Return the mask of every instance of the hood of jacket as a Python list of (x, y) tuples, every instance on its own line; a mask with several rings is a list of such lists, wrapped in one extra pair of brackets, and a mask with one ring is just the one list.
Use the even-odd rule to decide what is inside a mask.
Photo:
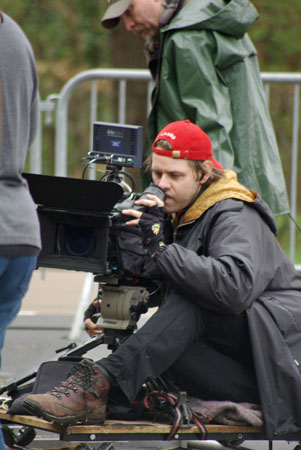
[(228, 1), (222, 0), (191, 0), (184, 4), (184, 6), (175, 16), (168, 25), (161, 29), (162, 32), (172, 31), (185, 28), (189, 29), (205, 29), (217, 31), (241, 39), (258, 17), (258, 13), (254, 6), (247, 0), (232, 0)]
[[(235, 199), (245, 201), (258, 212), (262, 218), (268, 225), (275, 235), (277, 230), (275, 221), (272, 213), (266, 204), (257, 192), (248, 189), (237, 181), (237, 176), (235, 172), (231, 170), (225, 170), (224, 177), (217, 181), (212, 183), (196, 200), (189, 209), (185, 212), (181, 218), (181, 225), (196, 220), (203, 215), (206, 211), (217, 203), (227, 199)], [(175, 224), (178, 224), (177, 216), (173, 213), (173, 219)]]

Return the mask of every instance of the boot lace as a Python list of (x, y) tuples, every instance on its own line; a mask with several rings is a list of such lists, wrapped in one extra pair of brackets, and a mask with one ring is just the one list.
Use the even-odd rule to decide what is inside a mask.
[(62, 399), (62, 394), (66, 395), (67, 397), (70, 396), (70, 391), (77, 393), (79, 390), (79, 388), (82, 388), (85, 394), (87, 390), (97, 396), (98, 396), (94, 389), (90, 389), (91, 386), (93, 375), (96, 374), (96, 368), (83, 362), (74, 365), (68, 373), (67, 375), (67, 379), (58, 384), (58, 385), (49, 391), (49, 394), (55, 396), (59, 399)]

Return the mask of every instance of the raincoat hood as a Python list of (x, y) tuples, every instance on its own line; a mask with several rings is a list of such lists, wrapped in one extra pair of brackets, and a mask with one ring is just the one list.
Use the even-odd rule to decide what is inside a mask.
[(162, 28), (162, 32), (185, 28), (214, 30), (236, 38), (242, 38), (249, 28), (258, 19), (258, 13), (254, 6), (247, 0), (231, 0), (227, 2), (223, 0), (205, 0), (200, 2), (199, 0), (191, 0), (181, 9), (166, 27)]

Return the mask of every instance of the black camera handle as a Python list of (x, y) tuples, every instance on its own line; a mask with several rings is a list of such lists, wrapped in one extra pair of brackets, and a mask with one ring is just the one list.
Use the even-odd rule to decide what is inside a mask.
[[(119, 185), (123, 188), (124, 193), (123, 197), (124, 199), (130, 196), (135, 192), (137, 192), (137, 184), (133, 176), (129, 173), (123, 170), (123, 167), (112, 164), (106, 164), (106, 171), (98, 170), (103, 174), (99, 180), (99, 181), (114, 182)], [(82, 173), (82, 177), (84, 180), (87, 169), (92, 165), (95, 164), (103, 163), (103, 164), (108, 162), (107, 158), (100, 160), (100, 158), (82, 158), (85, 159), (89, 159), (89, 162), (85, 166)], [(130, 181), (130, 185), (124, 181), (125, 178)], [(125, 190), (127, 190), (128, 194), (125, 193)]]

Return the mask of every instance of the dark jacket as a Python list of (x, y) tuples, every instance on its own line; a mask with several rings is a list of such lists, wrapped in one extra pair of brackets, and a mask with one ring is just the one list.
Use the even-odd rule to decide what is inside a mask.
[[(230, 190), (225, 189), (227, 183), (218, 191), (207, 189), (187, 212), (175, 229), (175, 239), (159, 257), (157, 264), (159, 270), (169, 282), (171, 286), (189, 296), (203, 307), (217, 312), (235, 314), (246, 311), (248, 319), (255, 365), (265, 424), (266, 437), (270, 439), (275, 435), (301, 430), (301, 378), (300, 373), (301, 353), (301, 280), (298, 276), (293, 265), (284, 254), (275, 237), (276, 227), (271, 212), (261, 198), (255, 195), (253, 201), (239, 200), (239, 186), (236, 191), (230, 187), (236, 183), (232, 173), (228, 171)], [(206, 202), (209, 209), (203, 207)]]
[(190, 298), (204, 308), (220, 313), (238, 314), (245, 310), (248, 320), (254, 360), (264, 419), (266, 438), (271, 439), (276, 435), (289, 433), (301, 429), (301, 378), (300, 374), (301, 354), (301, 279), (297, 274), (293, 265), (285, 255), (276, 238), (276, 226), (272, 213), (262, 199), (253, 191), (247, 189), (238, 183), (234, 171), (225, 171), (225, 177), (208, 187), (182, 216), (179, 223), (177, 217), (173, 217), (172, 223), (168, 220), (165, 236), (166, 247), (163, 247), (156, 264), (149, 257), (145, 257), (139, 235), (139, 231), (120, 234), (120, 243), (122, 247), (124, 259), (124, 267), (149, 278), (156, 277), (166, 281), (169, 287), (177, 290)]
[(247, 187), (257, 191), (276, 215), (285, 213), (289, 211), (285, 182), (277, 145), (265, 98), (258, 65), (257, 52), (247, 34), (248, 30), (258, 17), (257, 11), (248, 0), (190, 0), (172, 19), (165, 27), (161, 28), (161, 45), (157, 70), (154, 76), (156, 84), (153, 96), (153, 105), (148, 121), (148, 135), (147, 152), (149, 152), (153, 141), (160, 130), (172, 121), (188, 119), (200, 126), (209, 136), (213, 144), (214, 156), (225, 168), (234, 170), (238, 175), (238, 180)]

